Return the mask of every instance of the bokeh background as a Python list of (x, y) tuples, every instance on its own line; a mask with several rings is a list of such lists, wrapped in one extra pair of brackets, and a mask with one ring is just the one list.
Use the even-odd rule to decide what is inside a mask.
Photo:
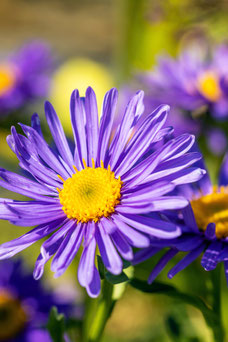
[[(82, 95), (88, 85), (92, 85), (98, 95), (98, 103), (101, 108), (103, 94), (113, 86), (124, 89), (129, 82), (133, 88), (138, 89), (134, 77), (137, 72), (151, 69), (155, 64), (157, 54), (167, 53), (175, 57), (182, 48), (198, 45), (205, 47), (228, 42), (228, 2), (224, 0), (143, 0), (86, 0), (82, 1), (72, 0), (0, 0), (0, 57), (3, 61), (9, 55), (16, 51), (24, 44), (34, 40), (41, 40), (49, 44), (53, 55), (53, 69), (48, 97), (54, 105), (70, 138), (69, 101), (71, 91), (75, 88), (79, 88)], [(104, 341), (121, 342), (211, 341), (211, 333), (207, 328), (201, 315), (197, 310), (160, 295), (156, 296), (142, 294), (131, 288), (128, 288), (117, 305), (105, 331)], [(43, 116), (43, 99), (30, 103), (21, 110), (0, 119), (0, 165), (13, 171), (19, 171), (15, 157), (5, 143), (5, 139), (10, 130), (10, 125), (19, 121), (28, 122), (34, 111)], [(159, 279), (178, 285), (180, 289), (200, 295), (208, 291), (210, 284), (207, 273), (196, 262), (172, 280), (166, 279), (166, 269)], [(54, 280), (49, 268), (50, 264), (46, 266), (45, 280), (65, 296), (70, 296), (79, 304), (83, 304), (84, 294), (78, 286), (76, 278), (77, 260), (76, 260), (62, 277)], [(27, 230), (25, 228), (15, 227), (2, 221), (0, 229), (0, 243), (19, 236)], [(32, 269), (41, 245), (37, 243), (22, 254), (28, 267)], [(223, 289), (222, 297), (225, 325), (228, 333), (228, 291), (223, 277), (222, 283)], [(136, 269), (137, 278), (146, 279), (155, 260), (146, 262)], [(1, 189), (0, 197), (16, 197)], [(213, 173), (216, 174), (218, 164), (213, 162)]]

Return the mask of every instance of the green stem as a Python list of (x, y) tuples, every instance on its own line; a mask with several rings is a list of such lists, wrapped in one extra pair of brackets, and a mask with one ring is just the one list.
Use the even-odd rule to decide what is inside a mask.
[(98, 342), (101, 338), (107, 322), (111, 314), (115, 304), (115, 302), (112, 298), (113, 290), (113, 285), (104, 279), (103, 281), (102, 292), (99, 298), (95, 300), (91, 299), (88, 306), (87, 316), (87, 322), (84, 333), (84, 342)]
[(214, 271), (211, 271), (212, 292), (212, 309), (214, 313), (216, 316), (216, 322), (213, 322), (215, 323), (211, 325), (212, 331), (213, 329), (214, 341), (217, 342), (224, 342), (224, 330), (222, 321), (221, 302), (221, 264), (219, 264)]

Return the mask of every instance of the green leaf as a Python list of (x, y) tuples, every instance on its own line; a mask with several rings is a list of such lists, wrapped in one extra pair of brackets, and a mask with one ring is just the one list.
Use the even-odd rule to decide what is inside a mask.
[(213, 324), (217, 324), (218, 319), (217, 317), (210, 307), (208, 307), (206, 303), (199, 297), (190, 295), (186, 293), (184, 293), (180, 291), (175, 287), (171, 285), (165, 284), (161, 282), (155, 281), (150, 285), (145, 281), (140, 280), (135, 278), (133, 278), (129, 283), (131, 286), (143, 292), (152, 294), (154, 293), (159, 294), (163, 294), (176, 299), (193, 306), (200, 310), (204, 317), (208, 325), (212, 326)]
[(114, 275), (109, 272), (106, 272), (105, 275), (105, 279), (106, 277), (107, 281), (114, 285), (117, 284), (118, 284), (128, 281), (129, 279), (125, 273), (123, 272), (119, 275)]
[(52, 338), (53, 342), (64, 342), (65, 321), (65, 318), (63, 314), (59, 314), (57, 309), (56, 307), (52, 307), (49, 315), (49, 319), (48, 321), (47, 328)]

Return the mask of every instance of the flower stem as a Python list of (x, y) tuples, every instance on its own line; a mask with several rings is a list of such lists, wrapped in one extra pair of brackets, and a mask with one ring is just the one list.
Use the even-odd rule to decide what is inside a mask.
[(210, 272), (211, 273), (212, 291), (212, 309), (214, 313), (216, 316), (216, 322), (215, 322), (211, 325), (212, 331), (213, 329), (214, 341), (217, 342), (224, 342), (224, 330), (222, 321), (221, 302), (221, 264), (218, 264), (215, 270)]
[(94, 300), (90, 298), (90, 301), (88, 309), (88, 313), (87, 313), (89, 317), (87, 321), (86, 327), (86, 331), (84, 331), (84, 342), (98, 342), (101, 338), (107, 322), (111, 314), (115, 304), (115, 302), (112, 298), (113, 290), (113, 285), (104, 279), (103, 281), (102, 292), (99, 298)]

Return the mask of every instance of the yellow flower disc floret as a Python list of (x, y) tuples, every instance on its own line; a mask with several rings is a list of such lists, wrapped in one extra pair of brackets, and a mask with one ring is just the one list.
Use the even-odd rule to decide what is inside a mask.
[(20, 302), (9, 293), (1, 288), (0, 291), (0, 341), (7, 341), (13, 339), (16, 335), (20, 333), (25, 326), (27, 321), (27, 316), (25, 311)]
[(215, 102), (219, 100), (221, 96), (221, 91), (218, 77), (215, 72), (211, 71), (206, 71), (206, 72), (200, 75), (197, 81), (198, 85), (198, 88), (200, 92), (204, 97), (210, 101)]
[(199, 228), (205, 231), (208, 224), (212, 222), (216, 224), (216, 236), (219, 238), (224, 238), (228, 236), (228, 187), (214, 187), (213, 192), (207, 195), (202, 196), (197, 199), (192, 200), (191, 203), (197, 224)]
[(120, 202), (122, 182), (120, 178), (115, 178), (115, 174), (111, 171), (110, 166), (108, 169), (104, 168), (102, 162), (102, 167), (95, 168), (93, 163), (93, 167), (87, 167), (85, 164), (85, 168), (78, 172), (75, 167), (76, 173), (69, 178), (63, 181), (63, 187), (59, 192), (59, 196), (63, 211), (65, 212), (68, 218), (75, 219), (79, 222), (87, 222), (91, 220), (96, 222), (103, 217), (107, 217), (115, 211), (115, 206)]

